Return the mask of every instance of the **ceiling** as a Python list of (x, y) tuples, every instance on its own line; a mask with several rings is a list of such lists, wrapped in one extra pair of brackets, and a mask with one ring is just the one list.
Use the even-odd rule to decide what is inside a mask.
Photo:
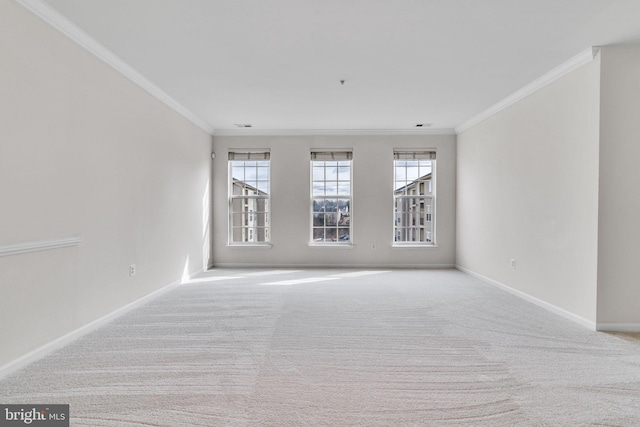
[[(32, 0), (48, 4), (216, 132), (323, 131), (380, 131), (453, 130), (498, 102), (591, 46), (640, 43), (640, 1), (634, 0), (90, 0)], [(252, 128), (237, 128), (237, 124), (251, 124)]]

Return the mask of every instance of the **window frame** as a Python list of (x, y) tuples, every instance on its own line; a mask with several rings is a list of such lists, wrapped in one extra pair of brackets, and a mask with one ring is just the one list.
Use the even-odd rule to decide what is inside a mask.
[[(316, 247), (353, 247), (353, 157), (352, 150), (312, 150), (310, 162), (310, 224), (309, 245)], [(316, 215), (322, 211), (316, 211), (316, 201), (323, 200), (323, 208), (328, 200), (336, 200), (336, 219), (340, 211), (340, 201), (346, 201), (346, 205), (348, 214), (348, 225), (340, 224), (340, 219), (337, 219), (335, 226), (328, 227), (323, 215), (324, 224), (320, 227), (315, 224)], [(338, 162), (348, 162), (349, 173), (348, 178), (349, 187), (348, 195), (340, 194), (340, 184), (347, 181), (340, 178), (340, 172), (339, 168), (347, 166)], [(327, 162), (336, 162), (336, 180), (327, 180), (326, 170), (328, 166)], [(324, 180), (318, 180), (314, 179), (314, 167), (317, 168), (320, 161), (324, 164), (321, 166), (324, 170)], [(325, 191), (323, 195), (314, 195), (314, 183), (324, 183)], [(326, 194), (327, 182), (335, 183), (336, 187), (336, 194)], [(331, 241), (326, 241), (327, 230), (335, 229), (336, 239)], [(320, 229), (324, 230), (324, 240), (317, 240), (315, 232)], [(343, 241), (341, 236), (348, 236), (348, 239)], [(341, 234), (346, 230), (348, 234)]]
[[(393, 221), (392, 232), (392, 247), (413, 247), (426, 248), (437, 247), (437, 224), (436, 220), (437, 202), (437, 166), (436, 153), (434, 149), (422, 150), (411, 149), (407, 150), (394, 150), (392, 174), (393, 191), (392, 216)], [(427, 175), (419, 176), (411, 181), (405, 180), (406, 184), (404, 187), (397, 187), (397, 161), (430, 161), (431, 170), (429, 179), (420, 179)], [(419, 217), (420, 223), (398, 227), (398, 200), (410, 200), (419, 199), (417, 206), (430, 206), (430, 209), (420, 210), (420, 217), (413, 216), (412, 221)], [(416, 230), (424, 230), (425, 240), (414, 241), (410, 240), (398, 240), (398, 232), (400, 228), (410, 232)], [(430, 185), (430, 191), (420, 191), (420, 186), (417, 194), (397, 194), (398, 189), (408, 187), (412, 185)], [(428, 231), (430, 234), (430, 240), (426, 240)], [(430, 223), (429, 229), (425, 223)], [(412, 212), (403, 210), (402, 212)]]
[[(271, 171), (270, 152), (266, 150), (246, 151), (234, 150), (229, 152), (227, 165), (228, 173), (228, 246), (271, 246)], [(256, 167), (256, 178), (250, 181), (242, 181), (234, 178), (234, 167), (240, 166), (236, 162), (241, 163), (245, 173), (248, 168)], [(258, 179), (258, 168), (266, 166), (257, 164), (248, 166), (245, 162), (267, 162), (267, 179)], [(257, 194), (263, 190), (259, 187), (266, 182), (266, 194)], [(241, 240), (234, 240), (236, 230), (240, 230)], [(242, 194), (234, 194), (234, 188), (242, 188)], [(247, 188), (257, 193), (255, 194), (244, 194)], [(235, 225), (234, 220), (240, 215), (240, 225)], [(257, 209), (243, 210), (253, 204)], [(260, 225), (260, 215), (264, 215), (263, 225)], [(240, 210), (235, 210), (238, 202), (242, 206)], [(255, 187), (247, 182), (256, 182)], [(262, 233), (263, 240), (257, 240)], [(262, 211), (259, 205), (263, 202)], [(242, 184), (237, 185), (236, 181)], [(255, 220), (256, 224), (252, 224)]]

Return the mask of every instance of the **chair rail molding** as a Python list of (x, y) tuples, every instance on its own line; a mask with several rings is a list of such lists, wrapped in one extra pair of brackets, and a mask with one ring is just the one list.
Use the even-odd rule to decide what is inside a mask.
[(70, 238), (53, 239), (20, 243), (11, 245), (0, 246), (0, 257), (17, 255), (40, 251), (50, 250), (75, 246), (79, 245), (82, 241), (80, 238), (74, 237), (68, 237)]

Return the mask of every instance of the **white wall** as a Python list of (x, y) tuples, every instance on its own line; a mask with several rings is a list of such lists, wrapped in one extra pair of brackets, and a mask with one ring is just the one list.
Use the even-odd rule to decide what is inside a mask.
[[(211, 137), (68, 39), (13, 2), (2, 1), (0, 8), (0, 247), (4, 248), (27, 242), (75, 237), (82, 239), (79, 246), (32, 253), (0, 257), (0, 366), (34, 349), (181, 278), (187, 262), (191, 272), (203, 268), (203, 251), (207, 252), (208, 189)], [(137, 276), (128, 277), (128, 265), (136, 263)]]
[(601, 140), (600, 159), (599, 248), (598, 271), (598, 324), (601, 329), (640, 330), (640, 194), (638, 188), (640, 180), (640, 168), (637, 163), (640, 157), (640, 47), (606, 47), (602, 49), (600, 136)]
[[(457, 239), (456, 263), (461, 267), (551, 305), (585, 323), (595, 325), (596, 319), (598, 196), (599, 92), (600, 62), (596, 59), (464, 132), (458, 136)], [(511, 258), (516, 259), (516, 268), (511, 267)]]
[[(213, 221), (214, 225), (212, 263), (217, 266), (241, 265), (302, 266), (450, 266), (454, 264), (455, 248), (455, 162), (456, 148), (455, 135), (407, 136), (214, 136), (214, 149), (216, 156), (213, 167), (214, 197)], [(393, 230), (393, 148), (435, 148), (437, 152), (437, 248), (416, 248), (406, 249), (392, 248)], [(271, 237), (273, 246), (269, 249), (228, 247), (228, 187), (227, 154), (229, 150), (239, 148), (267, 148), (271, 150), (271, 207)], [(310, 247), (310, 150), (317, 149), (353, 149), (353, 204), (352, 208), (353, 248)], [(371, 249), (374, 242), (377, 249)]]

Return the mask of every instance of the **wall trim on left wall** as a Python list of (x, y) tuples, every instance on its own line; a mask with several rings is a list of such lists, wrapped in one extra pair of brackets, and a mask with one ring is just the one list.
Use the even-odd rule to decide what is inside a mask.
[(178, 113), (210, 135), (214, 135), (214, 129), (203, 120), (184, 107), (124, 61), (78, 27), (50, 6), (40, 0), (15, 0), (22, 6), (65, 35), (82, 47), (113, 68), (124, 76)]
[(79, 245), (82, 241), (80, 238), (74, 237), (69, 238), (55, 239), (49, 240), (35, 241), (3, 246), (0, 246), (0, 257), (16, 255), (40, 251), (64, 248)]

